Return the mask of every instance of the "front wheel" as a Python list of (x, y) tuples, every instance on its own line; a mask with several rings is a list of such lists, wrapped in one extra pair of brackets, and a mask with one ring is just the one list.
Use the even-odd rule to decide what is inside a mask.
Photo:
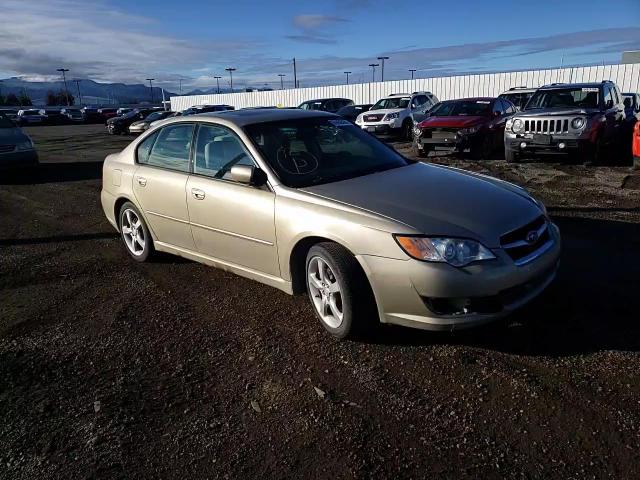
[(403, 124), (402, 126), (402, 130), (401, 135), (402, 139), (408, 141), (412, 140), (413, 136), (413, 123), (410, 119), (406, 119)]
[(377, 312), (374, 299), (366, 277), (353, 255), (340, 245), (329, 242), (314, 245), (308, 253), (306, 261), (307, 287), (309, 296), (316, 315), (325, 329), (334, 337), (341, 339), (365, 334), (375, 319), (377, 323)]
[(130, 202), (126, 202), (121, 206), (119, 217), (119, 224), (121, 237), (130, 256), (135, 260), (139, 262), (143, 262), (147, 260), (153, 252), (153, 242), (147, 226), (137, 208)]
[(517, 152), (509, 149), (505, 149), (505, 158), (508, 163), (516, 163), (520, 162), (520, 154)]

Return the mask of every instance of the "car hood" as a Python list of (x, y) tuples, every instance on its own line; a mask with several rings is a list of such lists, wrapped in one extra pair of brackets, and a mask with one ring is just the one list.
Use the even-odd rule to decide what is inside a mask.
[(443, 127), (454, 128), (465, 128), (484, 123), (489, 120), (488, 117), (482, 116), (434, 116), (426, 119), (419, 124), (420, 127), (425, 128), (439, 128)]
[(29, 137), (18, 128), (16, 127), (14, 128), (0, 128), (0, 144), (6, 145), (7, 144), (13, 144), (26, 141)]
[(452, 168), (417, 163), (408, 166), (337, 182), (300, 189), (306, 192), (366, 210), (406, 225), (423, 234), (434, 236), (451, 236), (477, 239), (489, 248), (499, 248), (501, 235), (529, 223), (542, 214), (541, 209), (524, 189), (500, 180)]
[(385, 115), (389, 113), (403, 112), (407, 109), (398, 108), (394, 108), (392, 109), (383, 109), (369, 110), (365, 112), (362, 112), (363, 115), (372, 114), (376, 114), (376, 115), (380, 114)]
[(517, 113), (517, 117), (526, 117), (549, 116), (560, 116), (583, 115), (592, 115), (598, 113), (599, 109), (589, 108), (546, 108), (542, 109), (522, 110)]
[(133, 122), (130, 126), (137, 126), (146, 124), (148, 125), (151, 123), (145, 120), (140, 120), (138, 121)]

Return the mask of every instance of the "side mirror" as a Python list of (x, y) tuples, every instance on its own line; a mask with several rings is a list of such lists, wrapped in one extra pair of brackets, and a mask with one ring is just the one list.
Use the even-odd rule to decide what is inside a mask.
[(268, 180), (265, 172), (257, 167), (246, 165), (236, 165), (231, 168), (230, 174), (233, 181), (258, 187), (263, 186)]

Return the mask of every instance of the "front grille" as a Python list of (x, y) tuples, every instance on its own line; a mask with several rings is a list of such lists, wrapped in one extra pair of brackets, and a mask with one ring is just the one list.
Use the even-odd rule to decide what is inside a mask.
[(365, 122), (378, 122), (382, 120), (384, 116), (384, 114), (373, 114), (369, 115), (364, 115), (363, 118)]
[(516, 264), (521, 265), (529, 262), (548, 249), (552, 239), (549, 231), (547, 219), (543, 216), (540, 216), (535, 220), (519, 228), (505, 234), (500, 237), (500, 244), (507, 254), (513, 259)]
[(0, 153), (9, 153), (14, 151), (15, 147), (15, 145), (0, 145)]
[(435, 128), (431, 129), (423, 129), (423, 135), (421, 135), (425, 138), (444, 139), (455, 139), (457, 135), (457, 129)]
[(543, 118), (537, 119), (524, 119), (524, 127), (525, 125), (524, 133), (558, 134), (559, 133), (568, 133), (569, 129), (569, 118), (548, 119)]

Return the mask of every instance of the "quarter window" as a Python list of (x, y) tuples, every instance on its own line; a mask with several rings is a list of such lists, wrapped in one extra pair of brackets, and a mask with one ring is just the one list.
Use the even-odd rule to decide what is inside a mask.
[(254, 162), (241, 141), (232, 131), (225, 127), (217, 125), (209, 125), (201, 124), (198, 130), (195, 153), (194, 173), (211, 177), (216, 178), (231, 180), (230, 173), (231, 168), (235, 165), (244, 165), (255, 166)]
[(144, 164), (148, 164), (149, 156), (154, 143), (158, 136), (158, 130), (143, 140), (137, 147), (137, 157), (138, 163)]

